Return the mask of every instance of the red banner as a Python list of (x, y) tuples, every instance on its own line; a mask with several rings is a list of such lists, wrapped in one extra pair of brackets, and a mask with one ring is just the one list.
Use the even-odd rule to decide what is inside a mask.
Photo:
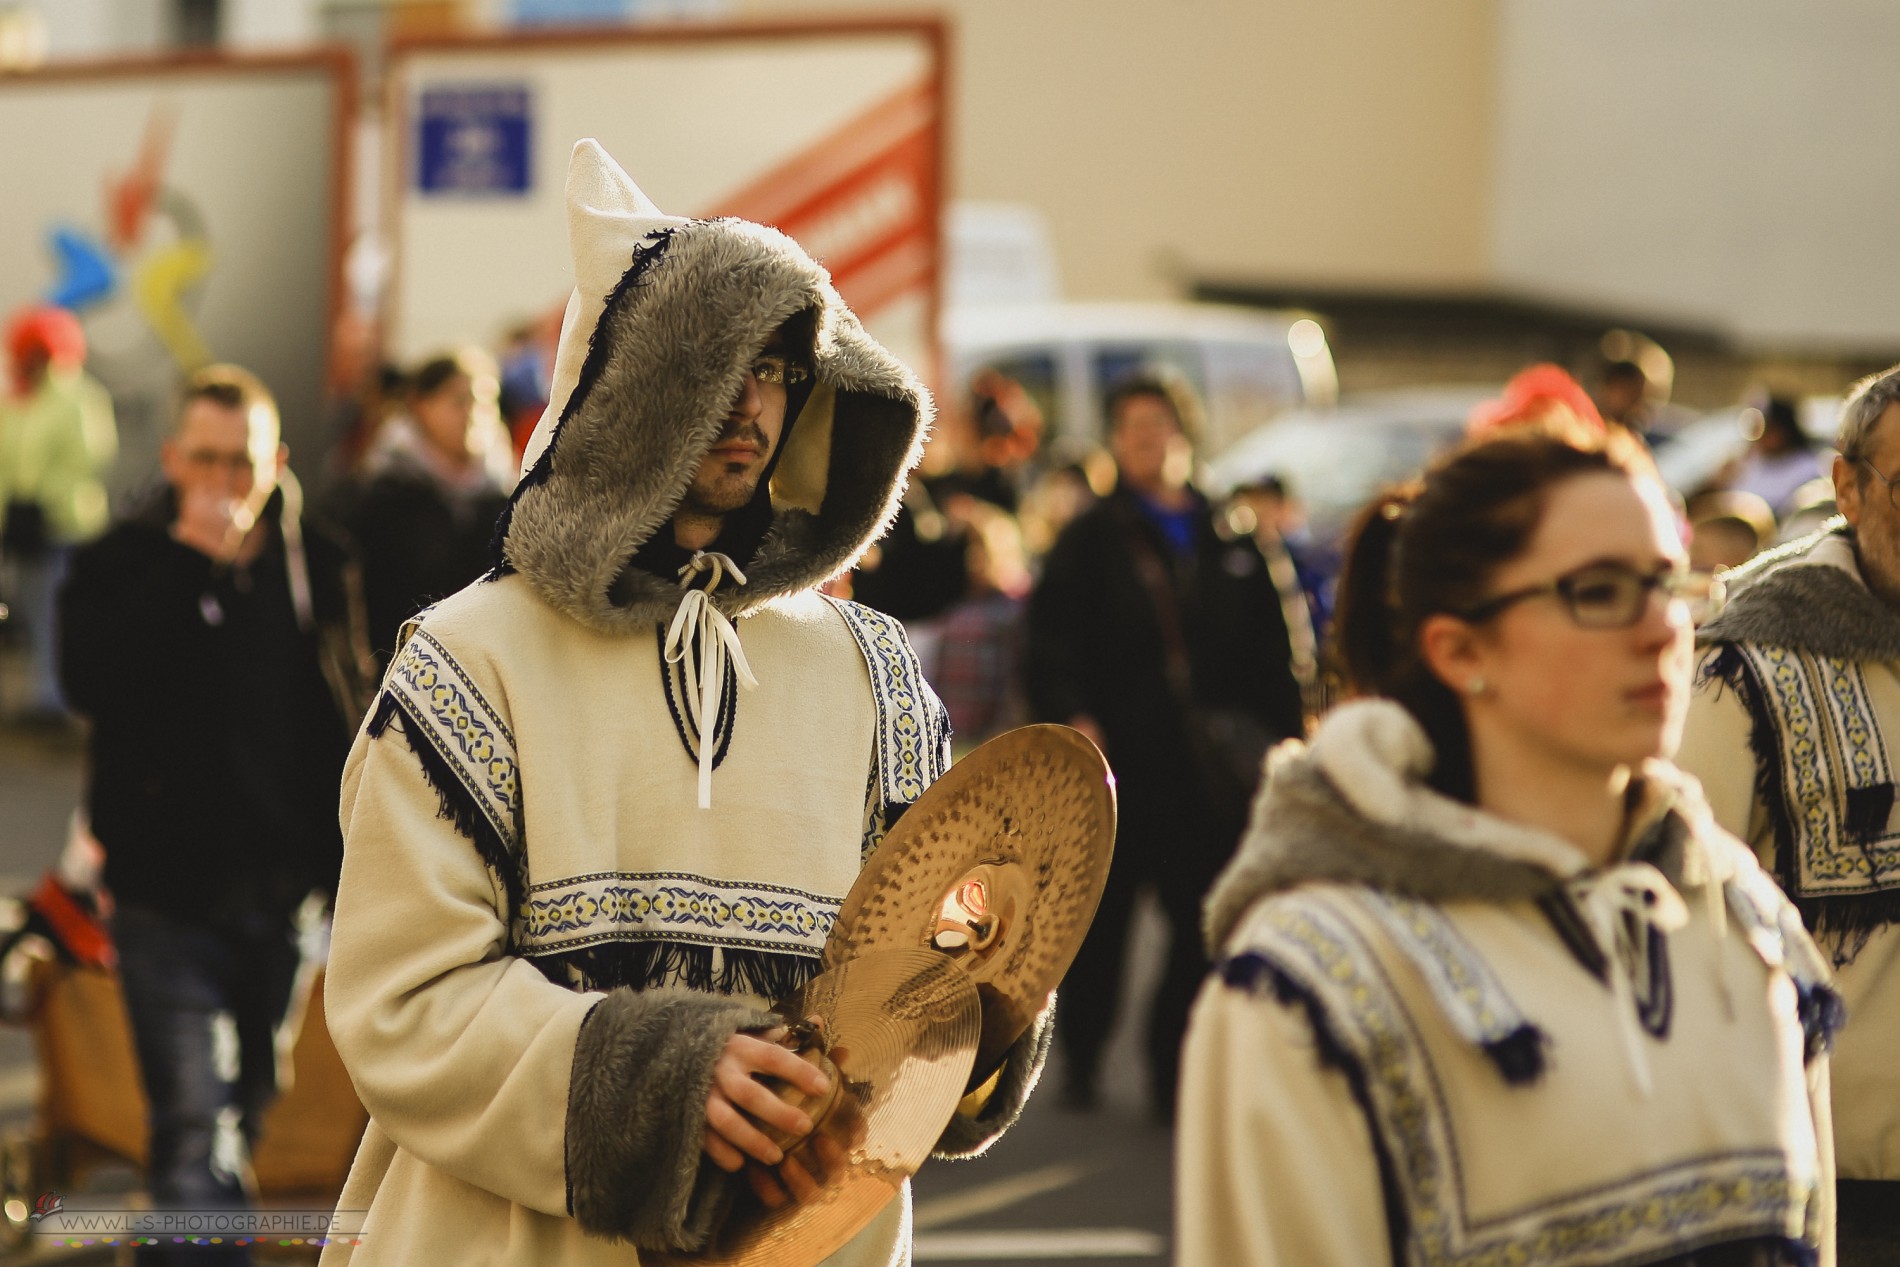
[(895, 299), (921, 292), (932, 306), (939, 272), (939, 126), (936, 85), (925, 81), (893, 95), (749, 185), (717, 201), (710, 214), (732, 215), (781, 228), (826, 266), (844, 300), (866, 320)]

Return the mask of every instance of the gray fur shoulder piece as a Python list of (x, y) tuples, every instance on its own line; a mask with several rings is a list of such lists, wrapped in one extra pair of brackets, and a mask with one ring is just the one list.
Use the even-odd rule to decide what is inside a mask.
[(767, 1029), (776, 1022), (771, 1014), (719, 996), (681, 989), (618, 990), (608, 993), (585, 1018), (576, 1044), (566, 1118), (566, 1147), (569, 1208), (585, 1232), (628, 1242), (645, 1251), (686, 1252), (705, 1247), (735, 1192), (729, 1178), (703, 1157), (702, 1145), (714, 1064), (734, 1032)]
[(981, 1112), (973, 1116), (955, 1115), (934, 1148), (932, 1157), (946, 1159), (966, 1159), (981, 1155), (1017, 1121), (1036, 1085), (1051, 1049), (1054, 1032), (1054, 999), (1006, 1053), (993, 1093)]
[(1763, 555), (1725, 577), (1733, 594), (1723, 612), (1696, 632), (1699, 644), (1732, 643), (1781, 647), (1827, 658), (1858, 661), (1900, 659), (1900, 617), (1868, 589), (1860, 574), (1846, 521), (1836, 518), (1819, 533)]
[[(1540, 830), (1510, 822), (1437, 793), (1426, 782), (1434, 757), (1424, 732), (1400, 705), (1385, 699), (1367, 699), (1340, 705), (1327, 716), (1309, 745), (1290, 740), (1271, 753), (1263, 788), (1236, 856), (1214, 886), (1206, 903), (1204, 928), (1210, 952), (1216, 958), (1248, 909), (1262, 898), (1312, 882), (1361, 886), (1428, 902), (1535, 900), (1590, 869), (1587, 858), (1567, 842)], [(1697, 784), (1666, 763), (1654, 762), (1643, 770), (1644, 801), (1637, 814), (1645, 842), (1672, 848), (1707, 813)], [(1666, 873), (1683, 874), (1684, 859), (1657, 860)]]
[(909, 470), (919, 458), (933, 408), (913, 372), (868, 336), (837, 294), (826, 272), (791, 239), (773, 229), (735, 219), (687, 221), (653, 231), (641, 242), (591, 334), (584, 363), (546, 446), (523, 477), (496, 533), (503, 568), (520, 572), (548, 604), (601, 633), (643, 632), (672, 614), (680, 599), (674, 583), (626, 566), (637, 550), (669, 522), (696, 469), (720, 433), (748, 366), (777, 327), (800, 312), (814, 317), (813, 388), (787, 437), (772, 480), (773, 521), (740, 586), (721, 587), (711, 601), (732, 616), (828, 581), (848, 569), (894, 518)]

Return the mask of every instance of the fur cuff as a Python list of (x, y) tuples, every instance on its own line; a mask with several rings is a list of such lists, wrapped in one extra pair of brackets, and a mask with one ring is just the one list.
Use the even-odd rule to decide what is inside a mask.
[(586, 1233), (631, 1242), (641, 1250), (692, 1251), (705, 1246), (732, 1192), (725, 1175), (703, 1157), (705, 1110), (715, 1062), (733, 1033), (772, 1026), (772, 1015), (716, 995), (678, 989), (637, 992), (622, 987), (607, 994), (585, 1019), (576, 1044), (566, 1121), (568, 1207)]
[(974, 1118), (956, 1114), (937, 1143), (932, 1156), (947, 1159), (964, 1159), (979, 1156), (1017, 1120), (1039, 1079), (1053, 1040), (1054, 998), (1005, 1055), (996, 1087), (987, 1104)]

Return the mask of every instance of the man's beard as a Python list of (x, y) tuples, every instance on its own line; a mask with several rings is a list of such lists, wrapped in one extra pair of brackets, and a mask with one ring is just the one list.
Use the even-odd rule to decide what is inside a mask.
[(724, 516), (740, 510), (750, 502), (756, 493), (759, 481), (757, 475), (749, 477), (735, 477), (735, 483), (722, 483), (713, 490), (703, 493), (695, 487), (689, 487), (682, 499), (680, 509), (690, 514), (705, 516)]
[[(713, 487), (703, 491), (698, 486), (700, 482), (698, 477), (689, 485), (682, 499), (681, 509), (691, 514), (710, 516), (720, 516), (733, 513), (748, 504), (755, 495), (766, 464), (762, 461), (750, 474), (721, 477), (711, 481)], [(762, 454), (769, 454), (766, 436), (756, 423), (747, 423), (723, 431), (711, 448), (741, 440), (755, 445)], [(727, 465), (723, 459), (716, 462), (721, 467)], [(708, 459), (713, 457), (709, 448)]]

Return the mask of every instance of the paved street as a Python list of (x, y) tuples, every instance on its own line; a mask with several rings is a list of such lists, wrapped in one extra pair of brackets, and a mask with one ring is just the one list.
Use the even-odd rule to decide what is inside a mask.
[[(964, 1163), (930, 1163), (916, 1180), (917, 1258), (920, 1263), (959, 1264), (1061, 1263), (1084, 1267), (1166, 1262), (1169, 1223), (1171, 1142), (1166, 1131), (1149, 1123), (1142, 1103), (1135, 1031), (1125, 1022), (1115, 1040), (1105, 1081), (1105, 1108), (1087, 1116), (1064, 1111), (1055, 1104), (1055, 1069), (1019, 1126), (984, 1158)], [(57, 856), (81, 788), (81, 762), (73, 743), (48, 744), (32, 736), (0, 730), (0, 894), (21, 894)], [(20, 1129), (32, 1121), (36, 1076), (29, 1036), (18, 1028), (0, 1025), (0, 1129)], [(1133, 948), (1138, 968), (1130, 992), (1149, 990), (1158, 967), (1159, 929), (1144, 919)], [(104, 1262), (110, 1259), (98, 1253), (60, 1256), (59, 1262)]]

